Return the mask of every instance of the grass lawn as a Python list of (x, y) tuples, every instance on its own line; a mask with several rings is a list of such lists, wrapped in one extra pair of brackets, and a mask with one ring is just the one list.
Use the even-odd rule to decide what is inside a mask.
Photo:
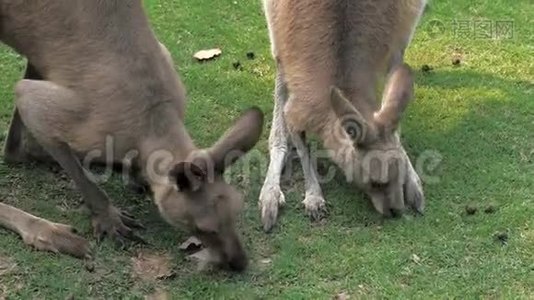
[[(440, 180), (425, 186), (428, 207), (424, 217), (384, 221), (374, 212), (364, 196), (340, 178), (323, 186), (330, 212), (328, 220), (313, 226), (305, 216), (302, 205), (303, 187), (300, 166), (295, 165), (295, 184), (284, 184), (287, 204), (274, 231), (266, 235), (261, 228), (257, 200), (264, 176), (258, 171), (247, 177), (230, 174), (246, 194), (246, 207), (240, 226), (252, 263), (247, 273), (234, 275), (222, 272), (198, 273), (177, 247), (188, 236), (162, 222), (150, 201), (124, 188), (118, 177), (104, 186), (117, 206), (130, 210), (149, 228), (141, 233), (152, 245), (119, 250), (109, 241), (94, 246), (96, 254), (93, 272), (84, 268), (84, 262), (69, 257), (35, 251), (23, 245), (18, 236), (0, 228), (0, 298), (19, 299), (41, 298), (60, 299), (73, 295), (77, 298), (141, 298), (158, 290), (167, 291), (174, 299), (243, 298), (328, 299), (341, 292), (351, 295), (351, 299), (376, 298), (489, 298), (534, 299), (534, 14), (531, 0), (496, 0), (484, 2), (452, 0), (431, 2), (405, 58), (417, 72), (416, 98), (403, 119), (403, 142), (410, 156), (414, 158), (429, 150), (440, 153), (442, 161), (432, 174)], [(189, 93), (186, 124), (198, 144), (206, 146), (214, 142), (240, 112), (252, 104), (263, 109), (270, 124), (275, 71), (260, 0), (146, 0), (145, 4), (158, 37), (169, 48)], [(0, 200), (54, 221), (72, 224), (93, 242), (89, 218), (77, 210), (81, 195), (70, 187), (69, 181), (39, 165), (9, 166), (0, 161)], [(0, 132), (6, 132), (13, 105), (13, 86), (22, 75), (25, 61), (3, 46), (0, 50)], [(142, 280), (133, 275), (132, 262), (140, 250), (170, 254), (177, 276), (159, 281)], [(221, 46), (224, 55), (213, 61), (201, 64), (191, 58), (197, 50)], [(267, 156), (268, 125), (257, 149)], [(479, 208), (475, 215), (466, 215), (465, 208), (468, 203)], [(507, 243), (496, 240), (495, 233), (507, 234)], [(513, 37), (505, 31), (510, 21), (513, 25)], [(235, 70), (232, 64), (240, 60), (243, 70)], [(495, 213), (483, 212), (489, 204), (495, 207)], [(255, 60), (246, 59), (247, 51), (255, 52)], [(420, 71), (424, 64), (433, 68), (429, 73)], [(490, 36), (483, 24), (492, 24)], [(475, 29), (466, 32), (466, 25)]]

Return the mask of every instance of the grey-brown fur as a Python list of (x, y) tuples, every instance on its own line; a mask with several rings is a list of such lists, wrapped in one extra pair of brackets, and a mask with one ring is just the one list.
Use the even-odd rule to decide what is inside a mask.
[[(171, 224), (184, 226), (199, 236), (211, 249), (217, 260), (237, 270), (243, 270), (247, 264), (246, 255), (235, 228), (235, 219), (242, 204), (242, 195), (222, 179), (226, 156), (230, 154), (239, 157), (252, 148), (260, 137), (264, 116), (256, 107), (244, 113), (230, 130), (211, 148), (201, 150), (196, 147), (183, 124), (185, 110), (186, 92), (175, 70), (169, 52), (156, 38), (145, 15), (140, 0), (53, 0), (31, 1), (0, 0), (0, 40), (25, 56), (37, 75), (28, 75), (15, 86), (17, 110), (11, 125), (4, 158), (9, 161), (24, 161), (34, 155), (23, 142), (29, 134), (62, 166), (78, 187), (91, 214), (92, 222), (97, 237), (108, 235), (117, 240), (137, 239), (132, 230), (138, 223), (131, 217), (113, 206), (104, 191), (88, 178), (79, 161), (88, 154), (102, 152), (96, 159), (108, 162), (106, 141), (110, 136), (113, 141), (112, 162), (124, 163), (123, 159), (132, 153), (137, 153), (129, 163), (140, 170), (151, 189), (162, 216)], [(201, 169), (207, 176), (198, 176), (190, 171), (192, 167)], [(86, 248), (75, 246), (76, 240), (72, 240), (72, 247), (85, 252)], [(21, 213), (19, 222), (23, 223), (27, 216)]]
[[(322, 218), (325, 211), (325, 202), (318, 181), (318, 176), (305, 143), (300, 138), (302, 132), (312, 133), (318, 136), (334, 161), (342, 168), (349, 181), (354, 181), (370, 196), (375, 207), (381, 213), (387, 215), (396, 214), (404, 208), (405, 203), (422, 212), (424, 205), (424, 198), (420, 181), (399, 141), (398, 128), (401, 114), (412, 96), (413, 83), (411, 71), (403, 62), (403, 56), (425, 4), (425, 0), (317, 0), (301, 1), (263, 0), (273, 54), (278, 69), (275, 97), (275, 107), (270, 140), (271, 161), (260, 197), (264, 230), (270, 230), (276, 221), (279, 206), (285, 201), (280, 188), (279, 171), (284, 163), (290, 139), (295, 145), (302, 162), (306, 186), (306, 195), (303, 202), (307, 212), (314, 219)], [(380, 105), (376, 92), (383, 77), (388, 79), (388, 87)]]

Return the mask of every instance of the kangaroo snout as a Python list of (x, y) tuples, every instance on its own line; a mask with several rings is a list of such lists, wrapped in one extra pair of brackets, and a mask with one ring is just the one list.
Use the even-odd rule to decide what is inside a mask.
[(224, 258), (224, 263), (231, 271), (235, 271), (239, 272), (243, 271), (247, 268), (248, 264), (248, 257), (242, 245), (242, 242), (236, 234), (232, 234), (232, 236), (226, 238), (224, 247), (222, 255), (225, 259)]
[(248, 265), (248, 257), (246, 252), (244, 249), (240, 240), (236, 234), (209, 235), (203, 234), (199, 234), (200, 239), (209, 251), (210, 255), (209, 261), (215, 266), (224, 270), (239, 272), (244, 271)]
[(245, 252), (241, 250), (241, 252), (236, 254), (228, 261), (228, 265), (230, 269), (230, 270), (240, 272), (244, 271), (247, 268), (248, 264), (248, 258)]

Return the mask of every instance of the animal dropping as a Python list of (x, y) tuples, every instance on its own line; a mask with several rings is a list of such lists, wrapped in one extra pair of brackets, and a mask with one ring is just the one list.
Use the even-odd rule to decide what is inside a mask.
[(474, 215), (477, 211), (478, 210), (476, 206), (472, 205), (467, 205), (465, 208), (466, 213), (469, 215)]
[(240, 61), (236, 61), (231, 65), (235, 68), (234, 69), (241, 71), (243, 70), (243, 68)]
[(495, 240), (496, 240), (502, 244), (505, 245), (507, 244), (509, 237), (508, 233), (504, 231), (500, 232), (497, 232), (494, 236)]
[(222, 50), (218, 48), (213, 48), (215, 49), (201, 50), (199, 51), (194, 54), (194, 58), (195, 58), (199, 61), (211, 60), (221, 55), (222, 54)]
[(484, 213), (488, 214), (492, 214), (496, 212), (496, 208), (495, 205), (491, 204), (490, 204), (484, 209)]
[(421, 67), (421, 71), (424, 73), (427, 73), (433, 70), (434, 69), (430, 66), (426, 64), (425, 64)]

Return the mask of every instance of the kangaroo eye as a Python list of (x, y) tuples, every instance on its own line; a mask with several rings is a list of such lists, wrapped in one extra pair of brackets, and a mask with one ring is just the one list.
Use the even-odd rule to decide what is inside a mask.
[(375, 182), (374, 181), (370, 183), (372, 189), (379, 191), (384, 190), (386, 187), (387, 189), (387, 183), (383, 183)]
[(362, 128), (360, 124), (357, 121), (353, 120), (346, 120), (343, 125), (344, 128), (347, 134), (350, 136), (353, 141), (359, 141), (362, 137)]
[(200, 236), (204, 236), (208, 235), (209, 236), (213, 236), (218, 234), (218, 231), (213, 229), (202, 229), (197, 227), (195, 230), (193, 230), (194, 233), (200, 235)]

